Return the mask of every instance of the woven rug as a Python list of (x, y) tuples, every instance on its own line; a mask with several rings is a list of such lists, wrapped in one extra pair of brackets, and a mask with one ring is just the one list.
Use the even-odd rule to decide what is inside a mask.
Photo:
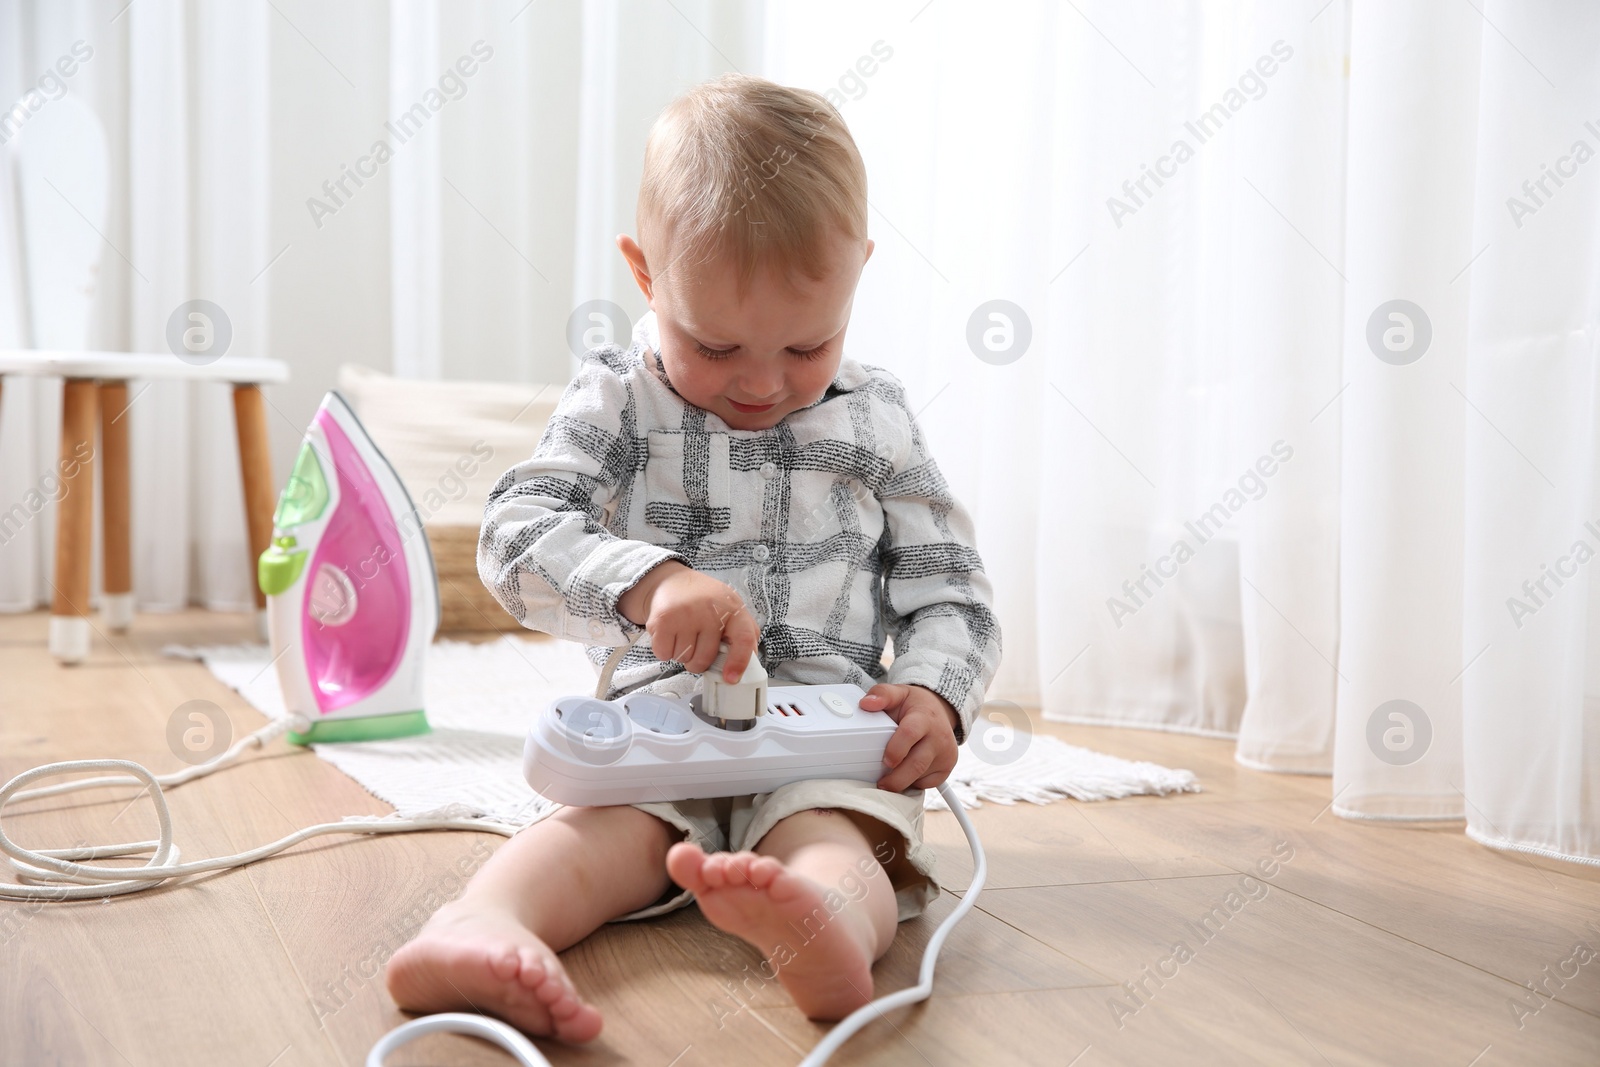
[[(448, 809), (524, 826), (556, 804), (532, 792), (521, 774), (523, 745), (530, 720), (558, 696), (592, 693), (596, 676), (577, 643), (507, 635), (490, 642), (437, 641), (429, 647), (424, 697), (431, 733), (382, 741), (315, 744), (314, 751), (405, 816)], [(1022, 733), (1002, 715), (985, 715), (978, 719), (949, 780), (964, 807), (979, 807), (984, 800), (1010, 805), (1020, 800), (1043, 804), (1066, 798), (1089, 801), (1136, 795), (1201, 791), (1193, 773), (1101, 754), (1043, 735)], [(164, 655), (202, 661), (214, 675), (269, 718), (283, 718), (286, 713), (269, 647), (263, 644), (223, 646), (166, 646)], [(937, 790), (927, 790), (924, 805), (932, 810), (947, 807)]]

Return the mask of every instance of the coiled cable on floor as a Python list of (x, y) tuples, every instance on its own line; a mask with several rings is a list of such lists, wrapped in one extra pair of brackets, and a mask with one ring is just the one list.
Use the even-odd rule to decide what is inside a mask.
[[(143, 784), (155, 807), (159, 829), (158, 840), (53, 849), (31, 849), (18, 845), (6, 834), (0, 817), (0, 848), (10, 859), (18, 881), (0, 883), (0, 898), (20, 900), (96, 899), (146, 890), (173, 878), (242, 866), (270, 856), (310, 838), (333, 833), (373, 834), (444, 829), (478, 830), (512, 836), (518, 828), (482, 819), (453, 816), (383, 816), (351, 817), (302, 829), (271, 843), (235, 855), (182, 863), (173, 836), (172, 818), (162, 789), (205, 776), (233, 762), (249, 747), (260, 747), (289, 728), (289, 720), (277, 719), (244, 738), (213, 760), (168, 775), (156, 775), (137, 762), (116, 759), (76, 760), (48, 764), (19, 774), (0, 788), (0, 816), (8, 803), (99, 787)], [(34, 789), (22, 788), (41, 779), (94, 771), (121, 772)], [(149, 856), (144, 866), (108, 866), (87, 864), (77, 861)]]

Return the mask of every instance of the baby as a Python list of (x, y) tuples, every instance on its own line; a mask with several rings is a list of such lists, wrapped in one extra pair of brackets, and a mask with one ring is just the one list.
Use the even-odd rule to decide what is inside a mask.
[(899, 921), (914, 917), (938, 894), (932, 852), (922, 841), (922, 792), (946, 779), (999, 661), (1000, 636), (969, 516), (947, 489), (894, 376), (843, 356), (854, 291), (869, 255), (865, 166), (838, 112), (819, 95), (733, 74), (694, 88), (662, 112), (648, 138), (637, 216), (639, 240), (617, 239), (650, 308), (626, 349), (613, 344), (588, 351), (531, 459), (512, 468), (490, 494), (477, 555), (480, 577), (523, 626), (586, 643), (593, 661), (640, 636), (615, 673), (611, 698), (643, 690), (688, 696), (726, 643), (725, 679), (735, 681), (756, 654), (776, 684), (854, 683), (868, 692), (859, 705), (896, 722), (877, 783), (816, 779), (748, 797), (561, 810), (514, 836), (387, 966), (387, 986), (398, 1005), (416, 1011), (484, 1009), (530, 1033), (583, 1043), (600, 1033), (602, 1018), (570, 982), (557, 955), (609, 921), (649, 917), (695, 901), (710, 923), (749, 942), (808, 1017), (837, 1020), (872, 999), (871, 964), (889, 948)]

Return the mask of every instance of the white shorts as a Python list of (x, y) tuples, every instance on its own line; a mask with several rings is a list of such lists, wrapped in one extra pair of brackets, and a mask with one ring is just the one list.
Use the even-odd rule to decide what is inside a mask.
[[(632, 804), (677, 828), (707, 852), (751, 850), (783, 818), (809, 809), (841, 809), (867, 816), (883, 826), (879, 834), (867, 834), (875, 856), (888, 875), (896, 893), (899, 922), (916, 917), (938, 896), (935, 855), (922, 839), (924, 790), (914, 789), (896, 794), (856, 780), (820, 779), (789, 784), (767, 793), (703, 800)], [(694, 894), (673, 885), (659, 901), (611, 921), (624, 921), (653, 917), (688, 905)]]

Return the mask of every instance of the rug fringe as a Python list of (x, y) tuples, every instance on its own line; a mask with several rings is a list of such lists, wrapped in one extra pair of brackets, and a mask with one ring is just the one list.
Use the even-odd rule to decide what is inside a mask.
[[(963, 747), (949, 782), (964, 808), (980, 808), (985, 800), (1009, 806), (1020, 801), (1043, 805), (1067, 798), (1088, 802), (1134, 796), (1203, 791), (1192, 771), (1176, 770), (1143, 761), (1130, 761), (1074, 746), (1045, 735), (1028, 736), (1023, 754), (1006, 763), (992, 762), (970, 744)], [(949, 810), (941, 795), (931, 789), (925, 793), (925, 807), (931, 810)]]

